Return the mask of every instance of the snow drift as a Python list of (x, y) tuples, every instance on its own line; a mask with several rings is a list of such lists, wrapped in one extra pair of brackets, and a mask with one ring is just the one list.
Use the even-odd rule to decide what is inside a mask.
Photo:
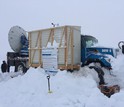
[(52, 93), (48, 93), (48, 86), (47, 75), (44, 70), (40, 68), (34, 69), (35, 68), (30, 68), (26, 74), (17, 76), (18, 77), (12, 78), (10, 77), (10, 73), (0, 74), (1, 79), (0, 86), (0, 99), (1, 97), (0, 103), (0, 107), (123, 107), (124, 101), (124, 81), (123, 76), (124, 78), (124, 72), (123, 68), (124, 64), (124, 55), (120, 55), (116, 58), (118, 59), (113, 59), (112, 62), (113, 69), (111, 73), (115, 75), (116, 76), (110, 75), (108, 71), (104, 69), (105, 73), (105, 81), (110, 85), (116, 84), (120, 85), (121, 89), (121, 91), (120, 92), (113, 95), (109, 98), (102, 94), (98, 88), (98, 84), (99, 80), (95, 71), (90, 69), (87, 67), (81, 68), (80, 71), (76, 71), (72, 73), (65, 71), (59, 71), (55, 76), (51, 76), (50, 79), (50, 86)]

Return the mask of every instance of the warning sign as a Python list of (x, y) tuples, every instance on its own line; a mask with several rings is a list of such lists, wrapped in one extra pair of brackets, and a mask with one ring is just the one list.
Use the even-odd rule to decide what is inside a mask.
[(57, 56), (57, 52), (58, 52), (57, 48), (46, 48), (42, 49), (42, 56), (43, 64), (43, 68), (44, 68), (46, 72), (54, 74), (55, 73), (57, 73), (58, 69), (58, 63), (57, 58), (58, 60)]

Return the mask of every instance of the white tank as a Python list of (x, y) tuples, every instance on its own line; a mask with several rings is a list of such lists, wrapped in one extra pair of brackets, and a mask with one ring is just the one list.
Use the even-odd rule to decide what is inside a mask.
[(27, 37), (26, 31), (22, 28), (18, 26), (15, 26), (11, 27), (11, 28), (8, 34), (8, 40), (11, 47), (13, 51), (18, 52), (20, 52), (21, 46), (21, 42), (20, 42), (22, 34), (23, 35), (25, 35)]

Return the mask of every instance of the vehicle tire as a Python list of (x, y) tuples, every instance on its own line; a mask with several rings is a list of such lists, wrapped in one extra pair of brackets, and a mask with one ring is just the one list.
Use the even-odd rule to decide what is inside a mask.
[(15, 72), (21, 72), (26, 73), (27, 70), (24, 64), (22, 63), (18, 63), (15, 68)]

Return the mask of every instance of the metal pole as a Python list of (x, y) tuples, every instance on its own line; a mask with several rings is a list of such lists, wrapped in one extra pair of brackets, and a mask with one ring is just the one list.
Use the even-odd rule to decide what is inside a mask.
[(48, 93), (52, 93), (52, 91), (50, 89), (50, 75), (47, 76), (48, 82)]

